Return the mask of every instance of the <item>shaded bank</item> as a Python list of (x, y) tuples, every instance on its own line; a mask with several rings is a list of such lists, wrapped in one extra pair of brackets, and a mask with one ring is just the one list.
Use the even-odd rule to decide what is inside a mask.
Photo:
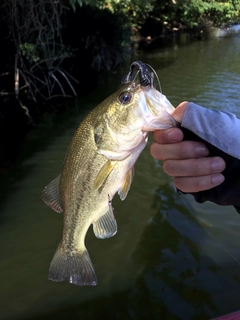
[[(35, 18), (40, 20), (43, 14), (36, 8), (37, 16), (29, 16), (30, 8), (22, 6), (22, 13), (18, 14), (11, 30), (10, 26), (11, 18), (6, 24), (7, 18), (0, 20), (1, 35), (0, 70), (0, 168), (8, 166), (19, 152), (20, 144), (26, 133), (33, 125), (37, 125), (44, 114), (49, 114), (50, 118), (57, 114), (64, 112), (77, 96), (85, 96), (94, 90), (106, 73), (116, 68), (126, 57), (130, 51), (129, 45), (131, 30), (127, 18), (120, 14), (114, 14), (107, 10), (84, 6), (73, 11), (68, 9), (63, 13), (59, 11), (60, 17), (54, 16), (55, 22), (62, 25), (58, 31), (53, 23), (53, 13), (59, 8), (53, 7), (46, 18), (51, 18), (47, 27), (50, 31), (42, 37), (42, 30), (38, 30), (38, 24), (34, 24)], [(26, 38), (27, 27), (32, 30)], [(16, 27), (22, 24), (22, 28)]]
[[(25, 146), (24, 140), (26, 133), (41, 122), (44, 116), (45, 121), (51, 123), (52, 119), (56, 119), (60, 114), (71, 113), (71, 107), (76, 99), (75, 98), (61, 97), (56, 98), (47, 102), (36, 103), (31, 98), (25, 97), (22, 99), (23, 103), (21, 105), (19, 101), (14, 95), (0, 96), (0, 170), (6, 170), (14, 162), (19, 154), (24, 150)], [(148, 52), (167, 49), (177, 45), (184, 46), (190, 45), (198, 39), (185, 32), (174, 32), (174, 33), (159, 37), (150, 40), (145, 38), (136, 38), (133, 42), (131, 56), (125, 59), (126, 68), (116, 67), (115, 72), (111, 74), (115, 78), (118, 76), (120, 86), (121, 78), (127, 70), (132, 60), (136, 60), (141, 52)], [(78, 95), (87, 97), (91, 92), (95, 90), (97, 85), (101, 85), (104, 89), (103, 85), (106, 78), (106, 74), (113, 71), (99, 71), (92, 69), (92, 71), (87, 71), (87, 62), (83, 69), (81, 64), (85, 61), (81, 59), (81, 51), (75, 61), (75, 67), (72, 69), (76, 77), (79, 75), (85, 83), (79, 85)], [(218, 28), (208, 28), (201, 33), (201, 40), (205, 41), (212, 38), (226, 36), (239, 31), (239, 25), (225, 30)], [(166, 67), (172, 62), (167, 59), (163, 59), (161, 63)]]
[[(25, 135), (33, 125), (37, 125), (44, 114), (48, 114), (50, 118), (67, 110), (70, 101), (78, 96), (85, 96), (94, 90), (99, 83), (105, 79), (106, 72), (119, 72), (118, 68), (133, 56), (140, 50), (149, 50), (173, 46), (176, 42), (188, 44), (197, 39), (204, 39), (206, 34), (201, 25), (192, 28), (189, 21), (182, 19), (182, 14), (176, 6), (166, 5), (163, 11), (157, 4), (139, 10), (145, 2), (139, 2), (138, 6), (123, 9), (107, 7), (102, 8), (87, 6), (77, 7), (75, 12), (70, 7), (65, 8), (62, 1), (38, 1), (38, 6), (33, 7), (34, 1), (28, 0), (20, 0), (14, 8), (16, 1), (12, 0), (0, 7), (4, 17), (0, 22), (1, 33), (0, 72), (0, 168), (7, 167), (17, 155)], [(174, 19), (178, 13), (179, 19)]]
[(173, 36), (180, 32), (189, 32), (193, 38), (202, 38), (202, 33), (206, 25), (222, 26), (236, 20), (239, 4), (231, 0), (224, 4), (215, 0), (212, 4), (203, 0), (198, 1), (192, 0), (187, 4), (183, 0), (165, 1), (142, 1), (136, 0), (132, 3), (127, 0), (121, 2), (114, 0), (105, 1), (75, 0), (66, 0), (54, 1), (40, 0), (35, 3), (33, 0), (11, 0), (6, 3), (2, 0), (0, 4), (0, 9), (3, 17), (0, 22), (2, 51), (0, 55), (0, 74), (4, 81), (0, 87), (0, 96), (14, 95), (25, 100), (29, 98), (40, 103), (59, 97), (68, 98), (84, 94), (92, 90), (99, 77), (107, 71), (114, 71), (132, 52), (132, 46), (136, 49), (136, 43), (140, 44), (146, 40), (147, 44), (153, 40), (163, 37)]

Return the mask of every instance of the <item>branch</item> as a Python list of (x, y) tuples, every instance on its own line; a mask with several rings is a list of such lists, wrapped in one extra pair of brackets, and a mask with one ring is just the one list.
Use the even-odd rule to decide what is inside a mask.
[(77, 95), (77, 94), (69, 80), (64, 72), (58, 69), (57, 71), (61, 74), (62, 74), (62, 75), (66, 80), (69, 86), (73, 92), (76, 97)]

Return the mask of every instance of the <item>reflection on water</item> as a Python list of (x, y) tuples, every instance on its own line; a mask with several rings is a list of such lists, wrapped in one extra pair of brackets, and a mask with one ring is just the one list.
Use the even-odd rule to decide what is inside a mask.
[[(73, 134), (84, 115), (118, 87), (127, 67), (123, 72), (116, 75), (109, 75), (109, 79), (96, 90), (95, 94), (81, 102), (85, 107), (81, 113), (69, 115), (46, 124), (34, 131), (28, 141), (29, 147), (14, 169), (1, 177), (0, 230), (1, 255), (0, 268), (1, 279), (0, 300), (0, 319), (83, 319), (90, 320), (99, 318), (112, 319), (207, 319), (240, 309), (240, 263), (240, 226), (239, 215), (230, 207), (220, 207), (214, 204), (206, 203), (202, 205), (196, 204), (190, 195), (182, 199), (173, 189), (171, 181), (162, 171), (160, 163), (150, 157), (149, 148), (152, 138), (136, 165), (136, 173), (130, 193), (125, 201), (121, 202), (117, 196), (113, 200), (119, 231), (115, 237), (105, 240), (96, 239), (90, 229), (87, 235), (87, 245), (96, 270), (99, 282), (96, 287), (78, 287), (65, 283), (54, 283), (47, 280), (48, 268), (61, 234), (62, 226), (62, 215), (51, 210), (40, 199), (41, 190), (60, 170), (69, 143)], [(240, 68), (239, 60), (240, 36), (235, 36), (208, 41), (191, 43), (181, 46), (176, 43), (166, 49), (157, 49), (148, 53), (139, 53), (135, 58), (148, 63), (156, 69), (160, 77), (163, 91), (175, 106), (183, 100), (191, 100), (203, 106), (233, 112), (240, 117), (239, 98)]]

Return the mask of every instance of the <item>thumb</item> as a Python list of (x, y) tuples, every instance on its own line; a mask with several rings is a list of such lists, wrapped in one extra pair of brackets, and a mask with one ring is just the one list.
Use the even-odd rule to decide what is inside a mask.
[(181, 102), (175, 109), (172, 113), (173, 118), (180, 123), (181, 123), (185, 112), (189, 104), (189, 102), (185, 101), (183, 102)]

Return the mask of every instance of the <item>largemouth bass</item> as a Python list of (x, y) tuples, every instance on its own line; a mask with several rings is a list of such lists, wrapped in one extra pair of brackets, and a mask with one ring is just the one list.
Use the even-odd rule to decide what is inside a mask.
[[(58, 282), (66, 280), (76, 285), (97, 285), (97, 278), (91, 260), (85, 245), (85, 235), (92, 224), (95, 237), (102, 239), (114, 236), (117, 231), (117, 223), (113, 213), (112, 200), (117, 191), (122, 201), (126, 198), (132, 182), (134, 173), (134, 165), (140, 154), (146, 145), (150, 131), (172, 127), (176, 124), (170, 114), (174, 108), (164, 95), (153, 87), (153, 76), (149, 71), (147, 65), (139, 61), (132, 63), (129, 72), (123, 81), (125, 85), (93, 109), (81, 123), (74, 136), (68, 150), (61, 173), (45, 187), (42, 193), (42, 200), (55, 211), (64, 213), (64, 223), (62, 239), (51, 262), (49, 272), (49, 279)], [(139, 71), (135, 77), (139, 76), (139, 82), (132, 80), (135, 66)]]

